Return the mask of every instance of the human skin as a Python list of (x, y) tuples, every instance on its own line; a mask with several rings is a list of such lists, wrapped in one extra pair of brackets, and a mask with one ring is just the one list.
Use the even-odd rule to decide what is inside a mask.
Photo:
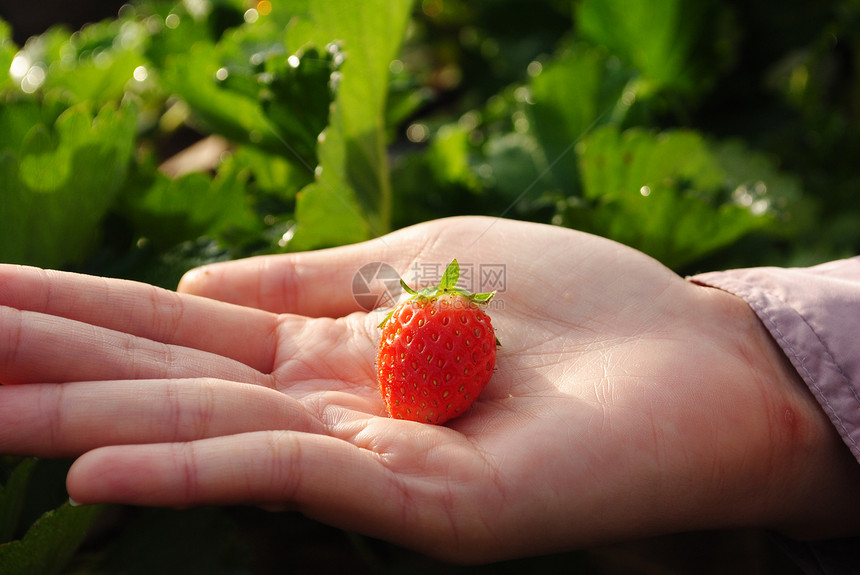
[[(77, 458), (66, 479), (69, 496), (81, 504), (107, 502), (176, 507), (241, 503), (299, 512), (325, 523), (388, 540), (450, 561), (481, 562), (596, 545), (671, 532), (740, 527), (771, 529), (802, 539), (860, 533), (860, 468), (774, 342), (744, 301), (725, 292), (690, 283), (639, 252), (602, 238), (550, 226), (467, 216), (425, 223), (361, 244), (316, 252), (263, 257), (207, 266), (186, 274), (176, 293), (141, 284), (8, 265), (0, 266), (0, 415), (0, 453)], [(455, 256), (462, 262), (505, 264), (506, 286), (489, 311), (501, 345), (491, 382), (469, 412), (442, 427), (388, 418), (375, 381), (375, 347), (383, 310), (363, 311), (350, 294), (353, 275), (366, 262), (387, 262), (404, 275), (417, 263), (447, 263)]]

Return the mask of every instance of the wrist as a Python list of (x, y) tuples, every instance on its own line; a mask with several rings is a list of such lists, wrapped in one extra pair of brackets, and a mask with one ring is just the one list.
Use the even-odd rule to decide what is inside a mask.
[(757, 439), (751, 438), (749, 443), (765, 450), (750, 454), (758, 460), (749, 487), (746, 509), (735, 509), (737, 514), (754, 525), (777, 531), (789, 537), (799, 539), (822, 539), (860, 534), (860, 466), (841, 439), (816, 399), (769, 332), (742, 298), (722, 291), (712, 290), (722, 298), (721, 304), (733, 309), (729, 316), (735, 320), (736, 352), (747, 361), (750, 375), (749, 383), (760, 393), (762, 424), (759, 429), (767, 435)]

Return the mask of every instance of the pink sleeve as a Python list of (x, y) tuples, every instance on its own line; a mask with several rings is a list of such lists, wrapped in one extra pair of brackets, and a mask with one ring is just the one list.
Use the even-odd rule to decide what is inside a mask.
[(860, 463), (860, 336), (860, 256), (807, 268), (756, 268), (707, 273), (688, 278), (697, 283), (722, 289), (743, 298), (755, 312), (780, 346), (808, 386), (855, 457)]
[[(860, 323), (860, 256), (803, 269), (757, 268), (707, 273), (688, 278), (696, 283), (722, 289), (743, 298), (755, 312), (802, 377), (856, 459), (860, 462), (860, 341), (857, 334)], [(818, 575), (846, 575), (860, 573), (860, 537), (802, 543), (775, 536), (785, 550), (806, 573)]]

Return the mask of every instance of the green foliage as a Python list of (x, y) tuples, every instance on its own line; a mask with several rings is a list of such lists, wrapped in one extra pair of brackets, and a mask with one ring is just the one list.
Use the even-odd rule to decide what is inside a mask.
[(573, 191), (579, 189), (579, 178), (571, 152), (572, 147), (598, 123), (622, 118), (627, 108), (621, 99), (624, 89), (631, 80), (632, 74), (630, 70), (607, 62), (605, 54), (586, 46), (579, 45), (556, 56), (554, 60), (541, 67), (541, 72), (530, 81), (531, 101), (528, 111), (534, 132), (541, 143), (545, 162), (551, 164), (553, 174), (560, 189)]
[[(299, 2), (271, 7), (271, 13), (247, 12), (242, 1), (187, 3), (142, 2), (125, 8), (120, 15), (74, 32), (55, 27), (16, 50), (7, 25), (0, 29), (0, 55), (11, 69), (1, 112), (0, 164), (6, 183), (0, 260), (149, 277), (177, 247), (204, 237), (217, 241), (229, 257), (286, 250), (304, 250), (360, 241), (415, 221), (460, 213), (488, 213), (575, 226), (631, 244), (676, 267), (691, 264), (753, 232), (783, 239), (802, 231), (791, 205), (806, 201), (798, 191), (780, 192), (791, 179), (761, 153), (757, 165), (716, 155), (729, 146), (689, 125), (692, 110), (710, 95), (715, 79), (737, 61), (733, 11), (718, 3), (664, 0), (646, 5), (584, 0), (568, 15), (571, 25), (541, 33), (526, 27), (523, 43), (502, 47), (499, 40), (513, 41), (509, 31), (482, 9), (461, 4), (421, 5), (427, 15), (415, 15), (408, 0), (391, 3)], [(224, 136), (231, 147), (199, 171), (170, 176), (158, 172), (158, 155), (186, 137)], [(604, 182), (595, 176), (595, 161), (616, 160), (627, 153), (641, 163), (655, 154), (672, 185), (664, 186), (636, 163)], [(508, 83), (490, 99), (476, 100), (487, 88), (443, 74), (452, 69), (476, 69), (482, 61)], [(645, 133), (666, 128), (686, 130), (701, 156), (674, 153), (668, 146), (680, 136), (648, 138)], [(720, 181), (704, 189), (688, 177), (693, 160), (720, 164)], [(427, 85), (438, 77), (450, 84), (437, 90), (437, 100), (459, 94), (466, 107), (436, 110)], [(415, 139), (427, 147), (401, 144), (396, 118), (425, 135)], [(450, 54), (445, 25), (460, 25), (466, 48)], [(751, 181), (769, 197), (753, 202), (737, 201)], [(498, 56), (528, 64), (516, 74), (493, 63)], [(603, 125), (609, 126), (598, 146), (592, 136)], [(517, 2), (507, 8), (522, 20)], [(636, 191), (646, 188), (659, 192), (646, 197)], [(536, 7), (547, 16), (558, 7)], [(480, 40), (478, 56), (467, 48)]]
[(47, 575), (61, 573), (85, 537), (89, 529), (98, 518), (103, 508), (99, 506), (73, 507), (67, 503), (56, 509), (47, 512), (35, 522), (21, 539), (0, 545), (0, 564), (5, 575)]
[[(739, 3), (693, 0), (468, 1), (464, 0), (309, 0), (253, 3), (246, 0), (139, 0), (123, 7), (117, 15), (74, 31), (59, 25), (27, 40), (13, 41), (14, 25), (0, 21), (0, 118), (0, 261), (78, 270), (174, 286), (184, 271), (202, 263), (251, 255), (313, 249), (361, 241), (418, 221), (469, 213), (519, 218), (587, 230), (641, 249), (682, 273), (723, 266), (812, 263), (860, 252), (857, 157), (860, 141), (857, 29), (860, 7), (850, 0)], [(0, 541), (24, 538), (0, 547), (0, 558), (43, 557), (45, 569), (60, 570), (98, 514), (64, 506), (35, 521), (32, 460), (0, 461)], [(150, 516), (133, 518), (108, 552), (96, 552), (95, 565), (114, 565), (153, 533)], [(188, 566), (201, 559), (191, 551), (172, 547), (165, 560)], [(209, 533), (216, 542), (234, 533), (235, 525), (213, 521)], [(200, 161), (188, 152), (200, 141), (215, 143)], [(222, 545), (236, 564), (247, 550)], [(178, 515), (196, 530), (203, 515)]]
[(645, 93), (667, 90), (686, 92), (701, 91), (703, 83), (709, 83), (723, 66), (723, 61), (731, 52), (732, 29), (726, 25), (727, 13), (725, 7), (712, 0), (693, 2), (686, 0), (656, 0), (648, 2), (630, 2), (623, 0), (584, 0), (577, 8), (576, 20), (582, 34), (636, 70), (646, 86)]
[(122, 210), (140, 233), (149, 238), (161, 249), (167, 249), (190, 238), (195, 238), (205, 234), (221, 237), (243, 231), (256, 231), (258, 223), (248, 204), (246, 193), (246, 177), (244, 173), (231, 170), (226, 164), (212, 177), (196, 172), (172, 178), (158, 172), (147, 174), (148, 180), (141, 174), (139, 184), (129, 188), (129, 192), (124, 199)]
[[(790, 201), (796, 197), (796, 187), (790, 179), (774, 173), (773, 168), (762, 158), (744, 156), (745, 150), (723, 146), (716, 155), (705, 140), (696, 132), (675, 130), (656, 134), (633, 128), (621, 133), (613, 126), (595, 131), (576, 147), (583, 180), (583, 198), (570, 203), (564, 213), (564, 224), (603, 233), (655, 256), (666, 264), (676, 268), (695, 260), (721, 246), (730, 244), (751, 231), (771, 226), (776, 215), (772, 204)], [(769, 191), (764, 181), (771, 182)]]
[(162, 575), (185, 575), (191, 573), (205, 573), (209, 575), (234, 575), (253, 572), (248, 568), (250, 551), (247, 543), (240, 539), (236, 523), (216, 508), (200, 508), (178, 514), (169, 510), (159, 509), (127, 510), (129, 528), (115, 539), (98, 560), (99, 573), (121, 573), (127, 575), (148, 575), (156, 572)]
[[(10, 70), (15, 55), (17, 51), (17, 47), (12, 40), (11, 33), (11, 28), (8, 23), (0, 20), (0, 70)], [(12, 85), (13, 81), (11, 75), (7, 74), (0, 74), (0, 90), (8, 90)]]
[[(317, 219), (332, 219), (330, 227), (343, 226), (347, 235), (341, 240), (332, 242), (330, 236), (316, 240), (308, 235), (316, 235), (314, 218), (305, 222), (298, 218), (297, 236), (303, 249), (353, 241), (384, 233), (390, 228), (392, 194), (388, 165), (388, 138), (386, 117), (390, 62), (397, 57), (410, 15), (411, 0), (375, 0), (359, 3), (308, 1), (305, 14), (291, 22), (286, 34), (288, 41), (297, 49), (305, 45), (330, 45), (334, 39), (338, 55), (342, 49), (343, 68), (339, 77), (333, 117), (321, 143), (320, 184), (305, 190), (302, 214), (315, 215)], [(336, 212), (329, 216), (323, 211), (311, 213), (309, 206), (322, 208), (326, 205), (332, 206)], [(364, 238), (354, 233), (364, 227)]]
[(82, 105), (71, 106), (53, 119), (46, 119), (46, 107), (36, 102), (22, 101), (0, 107), (0, 134), (0, 179), (3, 183), (3, 201), (0, 207), (0, 260), (11, 262), (54, 267), (81, 260), (91, 251), (98, 240), (97, 225), (114, 203), (124, 182), (133, 148), (136, 115), (132, 105), (106, 105), (94, 115)]
[(314, 49), (288, 60), (285, 56), (283, 43), (275, 43), (261, 47), (258, 42), (244, 34), (234, 33), (225, 36), (221, 42), (196, 42), (187, 52), (168, 56), (163, 73), (164, 88), (183, 99), (192, 108), (194, 120), (206, 130), (279, 154), (303, 167), (316, 166), (316, 143), (318, 135), (327, 125), (329, 109), (332, 98), (329, 82), (334, 69), (331, 54), (320, 56)]
[(0, 487), (0, 546), (12, 540), (17, 531), (29, 481), (36, 460), (31, 458), (10, 463), (8, 477)]

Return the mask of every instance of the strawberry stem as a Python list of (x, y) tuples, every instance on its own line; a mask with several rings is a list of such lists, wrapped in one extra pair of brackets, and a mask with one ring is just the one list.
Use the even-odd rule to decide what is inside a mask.
[[(427, 299), (437, 297), (441, 295), (455, 293), (467, 298), (471, 302), (480, 305), (486, 305), (492, 300), (497, 292), (481, 293), (472, 293), (462, 288), (457, 286), (460, 274), (460, 267), (456, 257), (447, 267), (437, 286), (429, 286), (416, 291), (406, 284), (401, 277), (400, 284), (403, 289), (412, 296), (408, 301), (414, 301), (425, 298)], [(378, 327), (383, 328), (398, 307), (395, 307), (392, 311), (388, 313)]]

